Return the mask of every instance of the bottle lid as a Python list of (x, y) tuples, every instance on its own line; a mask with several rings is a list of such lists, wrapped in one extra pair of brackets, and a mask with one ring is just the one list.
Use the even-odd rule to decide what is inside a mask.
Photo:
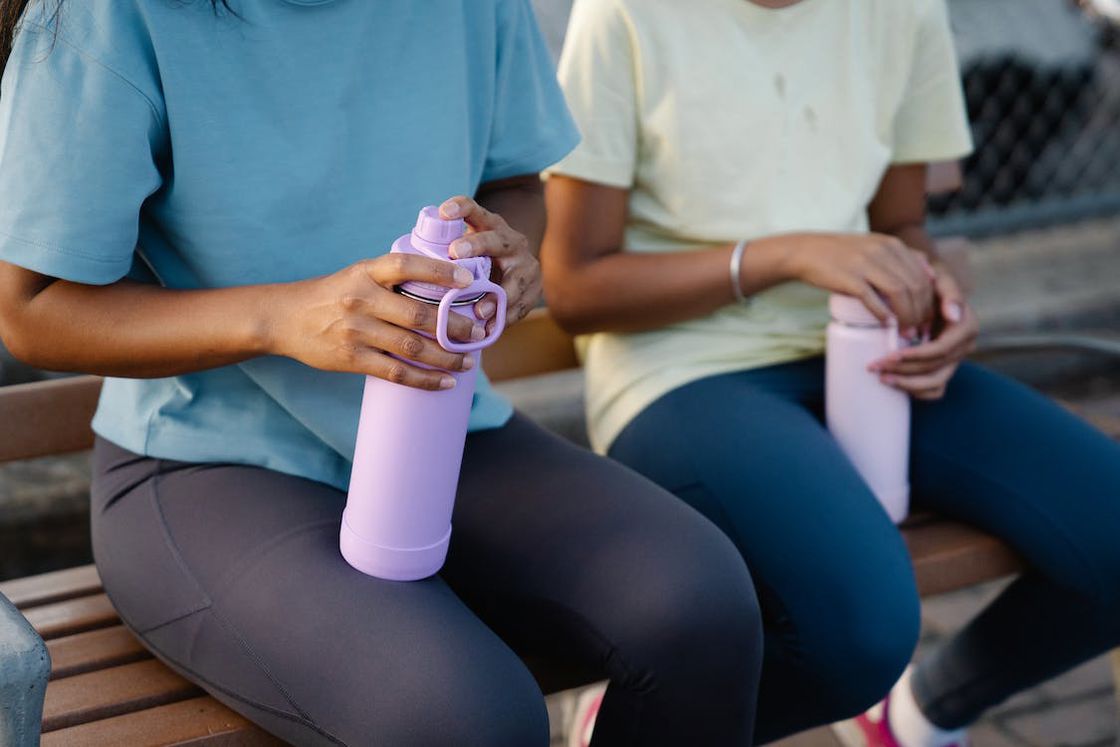
[(883, 324), (866, 306), (860, 298), (839, 294), (832, 294), (829, 301), (829, 308), (831, 316), (835, 321), (845, 324), (859, 326), (880, 327), (889, 326)]
[(440, 217), (439, 210), (437, 206), (426, 206), (420, 210), (413, 233), (416, 237), (431, 244), (448, 245), (466, 233), (466, 223), (461, 219), (455, 219), (447, 220)]

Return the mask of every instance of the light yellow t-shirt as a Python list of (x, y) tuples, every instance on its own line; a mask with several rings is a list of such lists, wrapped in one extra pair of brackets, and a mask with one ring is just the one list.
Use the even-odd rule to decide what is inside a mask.
[[(744, 0), (576, 0), (560, 64), (559, 77), (584, 138), (581, 145), (550, 172), (631, 190), (624, 252), (677, 251), (796, 231), (864, 232), (868, 229), (866, 210), (889, 163), (942, 161), (966, 155), (971, 144), (944, 0), (809, 0), (781, 9), (767, 9)], [(638, 334), (593, 334), (581, 340), (588, 385), (588, 418), (592, 445), (602, 453), (636, 414), (662, 395), (686, 383), (712, 375), (780, 363), (822, 353), (827, 314), (824, 292), (791, 282), (756, 295), (749, 305), (730, 305), (709, 316)]]

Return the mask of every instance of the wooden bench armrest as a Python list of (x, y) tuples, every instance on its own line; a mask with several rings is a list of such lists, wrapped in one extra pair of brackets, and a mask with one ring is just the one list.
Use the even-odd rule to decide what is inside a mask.
[(102, 382), (101, 377), (79, 376), (33, 383), (0, 387), (0, 423), (3, 433), (0, 443), (0, 463), (80, 451), (90, 448), (94, 442), (90, 424), (97, 404)]

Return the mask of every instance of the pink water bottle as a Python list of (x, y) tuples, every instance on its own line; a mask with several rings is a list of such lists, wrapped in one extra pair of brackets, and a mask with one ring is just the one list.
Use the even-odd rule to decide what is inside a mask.
[[(420, 390), (373, 377), (366, 379), (347, 504), (343, 516), (340, 539), (341, 553), (351, 566), (369, 575), (391, 580), (416, 580), (436, 574), (445, 561), (451, 533), (451, 519), (478, 369), (477, 365), (469, 371), (450, 374), (457, 380), (455, 388), (439, 391)], [(494, 343), (505, 327), (506, 296), (502, 288), (490, 281), (490, 258), (449, 259), (448, 246), (467, 231), (463, 220), (442, 220), (435, 206), (422, 209), (413, 231), (394, 242), (391, 252), (415, 254), (452, 262), (470, 271), (475, 279), (468, 287), (456, 290), (419, 282), (404, 283), (398, 290), (401, 294), (438, 307), (436, 341), (450, 352), (476, 352)], [(448, 338), (448, 316), (454, 312), (479, 322), (474, 305), (487, 293), (498, 303), (492, 332), (481, 342), (457, 343)]]
[(910, 401), (907, 394), (880, 382), (878, 375), (867, 370), (869, 364), (899, 349), (901, 343), (897, 323), (883, 325), (857, 298), (833, 294), (829, 303), (832, 320), (827, 332), (826, 369), (826, 419), (828, 429), (895, 523), (901, 522), (907, 515), (909, 504)]

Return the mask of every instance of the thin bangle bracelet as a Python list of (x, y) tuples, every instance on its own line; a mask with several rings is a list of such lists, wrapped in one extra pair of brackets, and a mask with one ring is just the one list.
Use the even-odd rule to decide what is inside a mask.
[(749, 300), (742, 287), (741, 270), (743, 256), (744, 252), (748, 245), (747, 240), (741, 240), (736, 245), (731, 255), (730, 264), (730, 279), (734, 297), (737, 302), (741, 304), (747, 304)]

